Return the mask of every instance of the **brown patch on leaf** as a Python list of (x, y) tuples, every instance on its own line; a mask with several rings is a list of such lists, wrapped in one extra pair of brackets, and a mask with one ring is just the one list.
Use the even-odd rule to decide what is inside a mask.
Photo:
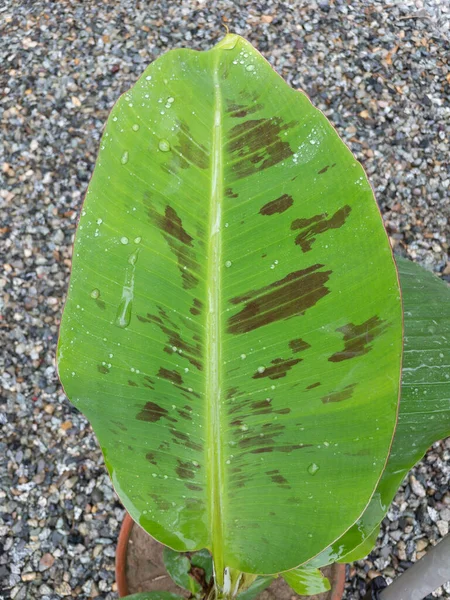
[(145, 457), (151, 464), (156, 465), (157, 463), (156, 459), (155, 458), (155, 454), (152, 452), (148, 452)]
[(144, 376), (144, 384), (143, 382), (144, 387), (154, 390), (154, 381), (148, 376)]
[(346, 205), (337, 211), (328, 219), (328, 213), (322, 213), (306, 219), (297, 219), (292, 222), (291, 226), (291, 230), (302, 230), (295, 238), (295, 244), (301, 247), (303, 252), (307, 252), (312, 249), (312, 245), (315, 241), (318, 235), (332, 229), (337, 229), (341, 227), (345, 224), (347, 218), (351, 211), (351, 207)]
[(171, 371), (162, 367), (161, 366), (157, 375), (158, 376), (172, 382), (173, 383), (178, 385), (182, 385), (183, 384), (183, 380), (180, 374), (175, 370)]
[(149, 496), (153, 499), (157, 506), (159, 510), (164, 511), (168, 510), (171, 506), (170, 502), (158, 495), (150, 492)]
[(115, 420), (110, 421), (122, 431), (128, 431), (128, 429), (122, 422)]
[(278, 379), (286, 376), (287, 372), (294, 366), (299, 363), (303, 359), (286, 359), (278, 358), (271, 361), (272, 367), (266, 367), (263, 372), (258, 371), (251, 377), (254, 379), (258, 379), (262, 378), (267, 377), (272, 380)]
[(343, 390), (333, 392), (321, 398), (322, 403), (327, 404), (327, 403), (340, 402), (351, 398), (356, 384), (351, 384), (346, 386)]
[(192, 419), (191, 413), (187, 411), (182, 409), (177, 409), (177, 412), (181, 418), (191, 421)]
[(97, 369), (100, 373), (104, 374), (108, 374), (110, 372), (108, 368), (109, 367), (107, 367), (103, 365), (97, 365)]
[(279, 470), (275, 469), (276, 470), (267, 471), (266, 474), (270, 476), (272, 481), (277, 484), (286, 489), (291, 489), (289, 485), (287, 484), (289, 483), (287, 479), (279, 473)]
[(173, 149), (180, 154), (183, 160), (180, 161), (180, 167), (184, 169), (189, 168), (191, 163), (202, 170), (209, 168), (209, 155), (206, 147), (194, 140), (190, 129), (186, 122), (180, 122), (178, 133), (177, 132), (178, 144), (173, 144)]
[(279, 163), (293, 154), (288, 142), (281, 139), (280, 134), (298, 124), (296, 120), (286, 123), (278, 116), (271, 119), (248, 120), (233, 127), (230, 132), (230, 140), (227, 145), (227, 149), (235, 160), (231, 168), (238, 179), (266, 169)]
[(376, 315), (359, 325), (349, 323), (335, 330), (343, 334), (344, 345), (344, 349), (332, 355), (328, 360), (331, 362), (339, 362), (367, 354), (372, 348), (371, 342), (385, 331), (388, 326), (386, 322)]
[(170, 432), (174, 436), (173, 441), (174, 443), (179, 444), (186, 447), (196, 451), (202, 451), (202, 445), (192, 441), (188, 434), (177, 430), (171, 427)]
[(177, 460), (178, 465), (176, 469), (176, 472), (181, 479), (193, 479), (195, 476), (195, 467), (192, 462), (185, 462), (178, 459)]
[(254, 103), (246, 105), (234, 103), (227, 104), (227, 110), (231, 118), (242, 118), (249, 115), (254, 113), (262, 109), (263, 105), (258, 103)]
[(138, 387), (138, 385), (135, 381), (131, 380), (128, 380), (128, 385), (134, 387)]
[(234, 193), (231, 187), (227, 187), (225, 190), (225, 196), (231, 198), (237, 198), (238, 196), (238, 194)]
[(167, 419), (167, 420), (172, 422), (176, 422), (175, 418), (170, 417), (168, 411), (154, 402), (149, 401), (145, 405), (136, 416), (138, 420), (149, 422), (156, 422), (163, 418)]
[(190, 313), (195, 316), (200, 315), (203, 308), (203, 303), (199, 300), (200, 299), (194, 298), (192, 307), (190, 309)]
[(260, 209), (259, 214), (269, 216), (277, 213), (279, 214), (284, 212), (293, 205), (293, 197), (287, 194), (283, 194), (283, 195), (276, 199), (267, 203)]
[(303, 314), (331, 291), (325, 286), (332, 271), (319, 271), (324, 265), (316, 264), (306, 269), (293, 272), (282, 279), (274, 282), (267, 286), (256, 290), (252, 290), (241, 296), (230, 299), (232, 304), (246, 303), (242, 310), (229, 318), (227, 331), (234, 334), (247, 332), (280, 320)]
[(200, 268), (193, 250), (193, 239), (184, 228), (181, 219), (173, 207), (167, 205), (164, 210), (164, 214), (160, 214), (152, 202), (150, 192), (144, 192), (144, 202), (148, 209), (148, 214), (151, 221), (161, 232), (171, 251), (176, 256), (178, 267), (182, 280), (182, 284), (185, 289), (190, 289), (194, 287), (198, 284), (198, 277), (193, 273), (198, 273)]
[(294, 353), (299, 353), (304, 351), (310, 348), (312, 346), (311, 345), (300, 338), (298, 338), (290, 341), (289, 342), (289, 347), (292, 351)]
[(185, 487), (193, 491), (202, 491), (203, 488), (202, 487), (195, 484), (187, 483), (186, 482)]
[[(138, 320), (142, 322), (153, 323), (157, 325), (160, 329), (168, 338), (164, 351), (171, 355), (178, 350), (180, 358), (184, 358), (199, 370), (203, 370), (202, 357), (202, 351), (201, 338), (194, 335), (193, 338), (196, 343), (189, 343), (184, 341), (178, 331), (179, 327), (173, 322), (162, 307), (158, 306), (158, 310), (159, 316), (148, 313), (145, 317), (142, 315), (137, 315)], [(173, 349), (174, 347), (178, 349), (175, 351)]]
[(320, 382), (316, 382), (314, 383), (309, 385), (306, 389), (308, 390), (313, 389), (321, 385), (321, 383)]
[(333, 163), (330, 167), (330, 165), (326, 165), (325, 167), (318, 171), (318, 174), (322, 174), (326, 172), (329, 168), (333, 168), (336, 164), (337, 163)]

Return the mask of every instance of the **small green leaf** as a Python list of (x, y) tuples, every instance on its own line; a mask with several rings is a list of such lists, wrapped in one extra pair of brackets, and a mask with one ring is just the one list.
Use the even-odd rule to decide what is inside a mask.
[(325, 592), (330, 590), (331, 586), (329, 580), (317, 569), (311, 568), (299, 567), (296, 569), (279, 574), (297, 594), (306, 596)]
[(184, 600), (183, 597), (169, 592), (159, 591), (154, 591), (152, 592), (147, 592), (139, 593), (127, 596), (122, 600)]
[(200, 568), (204, 570), (205, 574), (205, 579), (206, 583), (209, 583), (212, 577), (213, 571), (213, 564), (211, 555), (207, 549), (204, 549), (197, 552), (193, 553), (190, 559), (191, 565)]
[(268, 587), (274, 579), (273, 577), (265, 577), (259, 576), (249, 587), (249, 588), (242, 592), (237, 596), (237, 600), (252, 600), (257, 597), (260, 593)]
[(194, 594), (199, 593), (202, 589), (199, 583), (194, 578), (189, 575), (191, 568), (191, 564), (188, 558), (184, 555), (166, 547), (164, 549), (163, 556), (164, 564), (172, 580), (178, 585)]

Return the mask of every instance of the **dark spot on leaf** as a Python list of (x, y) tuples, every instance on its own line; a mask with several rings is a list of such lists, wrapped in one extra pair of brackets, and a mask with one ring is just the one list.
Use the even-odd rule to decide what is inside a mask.
[(132, 380), (128, 380), (128, 385), (130, 386), (137, 387), (138, 385), (137, 383)]
[(209, 157), (208, 152), (205, 146), (195, 141), (189, 127), (186, 122), (181, 122), (177, 133), (178, 143), (173, 145), (173, 149), (179, 153), (183, 159), (180, 163), (181, 168), (189, 168), (190, 164), (191, 163), (201, 169), (207, 169), (209, 166)]
[(110, 421), (122, 431), (128, 431), (128, 428), (120, 421), (114, 420)]
[(248, 332), (279, 320), (301, 315), (308, 309), (315, 305), (320, 299), (331, 292), (325, 285), (332, 271), (319, 271), (324, 265), (316, 264), (306, 269), (292, 272), (282, 279), (262, 288), (250, 291), (243, 295), (231, 299), (232, 304), (246, 303), (245, 307), (239, 312), (228, 319), (228, 332), (236, 334)]
[(163, 511), (168, 510), (171, 506), (170, 502), (158, 495), (150, 492), (149, 496), (153, 499), (159, 510)]
[(321, 385), (321, 383), (320, 382), (316, 382), (314, 383), (309, 385), (306, 389), (309, 390), (317, 387)]
[(225, 190), (225, 196), (231, 198), (237, 198), (238, 196), (238, 194), (234, 193), (231, 187), (227, 187)]
[(109, 373), (109, 369), (106, 366), (102, 365), (97, 365), (97, 369), (100, 373), (104, 374), (108, 374)]
[(180, 417), (186, 420), (192, 420), (192, 418), (191, 413), (181, 409), (177, 409), (177, 413), (178, 413)]
[(102, 310), (105, 310), (106, 306), (105, 302), (102, 300), (98, 298), (95, 301), (97, 306)]
[(176, 423), (176, 420), (169, 416), (168, 411), (154, 402), (149, 401), (145, 405), (141, 411), (137, 414), (136, 418), (139, 420), (149, 422), (156, 422), (163, 418)]
[(259, 212), (261, 215), (265, 215), (269, 216), (277, 213), (281, 213), (285, 212), (288, 208), (292, 206), (293, 202), (293, 197), (287, 194), (283, 194), (283, 195), (276, 199), (266, 204), (261, 208)]
[(372, 348), (371, 342), (385, 331), (388, 326), (385, 321), (376, 316), (374, 316), (363, 323), (359, 325), (354, 325), (353, 323), (349, 323), (335, 330), (343, 334), (344, 344), (344, 349), (332, 355), (328, 360), (331, 362), (338, 362), (350, 359), (367, 354)]
[(343, 390), (339, 391), (335, 391), (321, 398), (322, 402), (325, 404), (335, 402), (340, 402), (351, 398), (356, 384), (351, 384), (346, 386)]
[(291, 489), (286, 478), (280, 474), (278, 470), (273, 470), (271, 471), (267, 471), (266, 474), (270, 476), (272, 481), (277, 484), (286, 489)]
[(185, 484), (186, 488), (187, 488), (193, 491), (202, 491), (203, 488), (200, 486), (194, 484), (188, 483)]
[(238, 394), (239, 390), (240, 389), (236, 387), (232, 387), (228, 389), (226, 393), (226, 398), (229, 399), (233, 398), (234, 397)]
[(312, 346), (300, 338), (296, 338), (298, 339), (294, 339), (289, 342), (289, 347), (292, 351), (294, 353), (298, 353), (306, 350)]
[(298, 124), (295, 120), (285, 124), (279, 116), (271, 119), (248, 120), (233, 127), (230, 132), (230, 140), (226, 148), (235, 160), (231, 167), (237, 178), (245, 177), (275, 165), (293, 154), (288, 142), (281, 139), (280, 134)]
[(146, 458), (151, 464), (156, 465), (157, 463), (156, 458), (155, 460), (155, 455), (153, 452), (149, 452), (146, 454)]
[(176, 472), (181, 479), (193, 479), (195, 476), (195, 472), (194, 465), (190, 462), (185, 462), (178, 459), (177, 460), (178, 465), (176, 469)]
[(154, 390), (154, 381), (148, 376), (144, 376), (144, 384), (143, 382), (144, 387)]
[(332, 229), (337, 229), (341, 227), (345, 224), (347, 218), (351, 211), (351, 207), (346, 205), (334, 213), (333, 217), (328, 218), (328, 213), (322, 213), (306, 219), (297, 219), (292, 222), (291, 226), (291, 230), (303, 230), (295, 237), (295, 244), (300, 246), (303, 252), (310, 251), (316, 239), (316, 236)]
[(203, 303), (198, 299), (194, 298), (193, 302), (193, 306), (190, 309), (190, 313), (195, 316), (201, 314), (201, 312), (203, 308)]
[(157, 375), (173, 383), (180, 385), (184, 382), (180, 374), (175, 370), (171, 371), (162, 367), (161, 366)]
[(173, 441), (177, 444), (183, 441), (183, 445), (193, 450), (200, 451), (202, 450), (202, 446), (199, 444), (191, 440), (189, 436), (185, 432), (178, 431), (173, 428), (169, 430), (174, 437)]
[[(167, 335), (168, 343), (164, 349), (166, 353), (171, 354), (175, 352), (180, 352), (180, 358), (184, 358), (199, 370), (203, 370), (203, 365), (201, 361), (202, 353), (201, 338), (193, 334), (193, 338), (197, 343), (191, 344), (183, 340), (176, 329), (180, 329), (171, 320), (163, 308), (158, 306), (159, 316), (148, 313), (146, 317), (138, 314), (138, 319), (143, 322), (153, 323), (157, 325), (164, 334)], [(173, 350), (174, 346), (177, 350)]]
[(326, 172), (329, 168), (333, 168), (336, 164), (337, 163), (333, 163), (330, 167), (330, 165), (326, 165), (325, 167), (318, 171), (318, 174), (322, 174)]
[(163, 216), (158, 212), (153, 203), (149, 192), (144, 192), (144, 202), (148, 209), (148, 214), (152, 223), (160, 229), (172, 253), (176, 256), (179, 270), (182, 278), (182, 284), (185, 289), (190, 289), (196, 286), (198, 282), (198, 278), (196, 275), (200, 269), (194, 252), (191, 248), (193, 239), (186, 231), (183, 226), (181, 219), (172, 207), (166, 205)]
[(251, 378), (256, 379), (267, 377), (272, 380), (278, 379), (286, 376), (287, 372), (294, 366), (299, 363), (303, 359), (286, 359), (278, 358), (271, 361), (272, 367), (266, 367), (264, 371), (262, 372), (257, 371)]
[(364, 449), (362, 449), (356, 452), (350, 453), (344, 453), (344, 455), (349, 456), (368, 456), (372, 454), (372, 452), (370, 449), (366, 448)]
[(231, 103), (227, 105), (227, 110), (230, 114), (228, 115), (232, 118), (242, 118), (260, 110), (263, 108), (263, 104), (253, 103), (245, 105), (235, 103)]

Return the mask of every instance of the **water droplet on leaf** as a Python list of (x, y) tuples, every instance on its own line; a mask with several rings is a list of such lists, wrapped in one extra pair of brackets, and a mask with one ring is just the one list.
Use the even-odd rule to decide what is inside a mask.
[(232, 262), (228, 260), (228, 261), (225, 262), (225, 266), (228, 268), (231, 267), (232, 263)]
[(127, 245), (129, 242), (128, 238), (124, 236), (120, 238), (120, 240), (123, 245)]
[(125, 165), (126, 164), (127, 164), (129, 159), (129, 155), (127, 151), (125, 151), (122, 155), (121, 160), (121, 164)]
[(138, 131), (140, 127), (138, 124), (133, 124), (132, 129), (134, 131)]
[(319, 471), (320, 467), (315, 463), (312, 463), (309, 465), (307, 470), (310, 475), (314, 475)]
[(99, 298), (100, 294), (100, 291), (96, 288), (92, 290), (91, 294), (90, 294), (93, 299), (95, 299)]
[(164, 140), (160, 140), (159, 145), (159, 150), (163, 152), (167, 152), (170, 151), (170, 144), (167, 140), (163, 139)]
[(246, 70), (249, 71), (254, 71), (255, 67), (254, 65), (250, 64), (246, 66)]

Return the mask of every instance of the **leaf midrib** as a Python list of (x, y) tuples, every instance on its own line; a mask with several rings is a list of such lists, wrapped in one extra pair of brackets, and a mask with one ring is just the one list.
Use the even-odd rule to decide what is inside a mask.
[(211, 155), (210, 217), (208, 231), (208, 265), (206, 290), (208, 307), (206, 323), (205, 363), (206, 367), (205, 392), (207, 420), (206, 426), (208, 434), (205, 457), (207, 466), (209, 519), (211, 538), (211, 549), (214, 559), (215, 574), (218, 584), (221, 585), (224, 571), (223, 554), (222, 483), (223, 479), (221, 447), (220, 409), (221, 387), (221, 333), (220, 329), (221, 309), (222, 264), (221, 229), (223, 192), (222, 133), (221, 121), (222, 113), (222, 102), (219, 78), (219, 62), (220, 52), (214, 55), (213, 73), (214, 99)]

